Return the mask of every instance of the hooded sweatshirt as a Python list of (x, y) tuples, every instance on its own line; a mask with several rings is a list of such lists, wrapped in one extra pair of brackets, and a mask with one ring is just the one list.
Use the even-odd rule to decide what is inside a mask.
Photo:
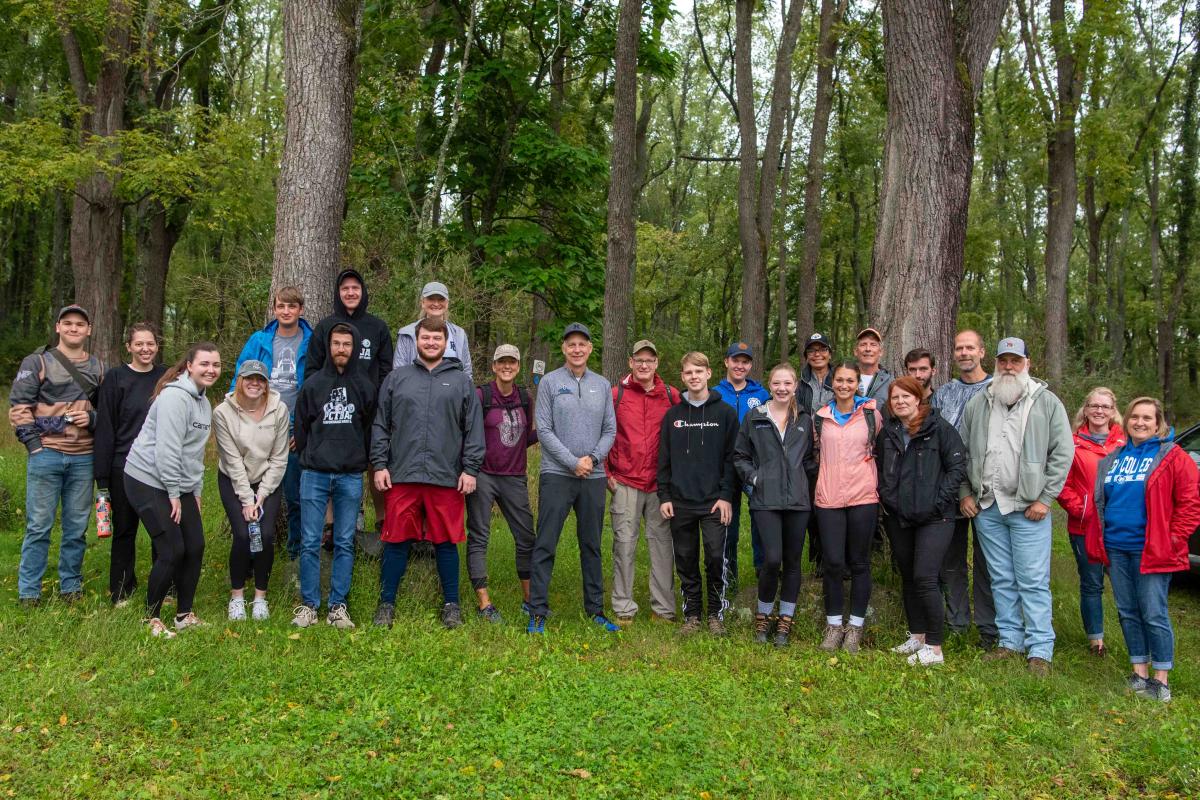
[[(369, 295), (365, 281), (358, 271), (347, 268), (339, 274), (335, 282), (333, 298), (333, 313), (321, 320), (314, 330), (306, 354), (306, 371), (312, 375), (323, 367), (328, 356), (327, 342), (331, 328), (339, 322), (351, 324), (357, 329), (361, 337), (361, 343), (357, 351), (357, 357), (374, 386), (378, 387), (391, 371), (394, 355), (393, 343), (389, 327), (384, 321), (368, 312)], [(339, 292), (341, 284), (350, 277), (357, 280), (362, 287), (362, 295), (358, 306), (351, 312), (346, 309)]]
[[(294, 431), (301, 468), (322, 472), (337, 473), (359, 473), (367, 470), (369, 437), (376, 406), (376, 391), (360, 361), (353, 354), (360, 352), (361, 339), (355, 326), (347, 323), (352, 333), (352, 354), (343, 372), (339, 372), (332, 358), (327, 359), (319, 372), (307, 376), (297, 402)], [(331, 329), (326, 342), (327, 347), (333, 334)]]
[(140, 432), (126, 458), (125, 474), (147, 485), (164, 490), (173, 500), (188, 492), (197, 497), (201, 495), (204, 473), (204, 452), (209, 437), (212, 418), (212, 408), (205, 395), (185, 371), (166, 385), (152, 403)]
[(745, 386), (738, 392), (727, 378), (719, 382), (715, 389), (730, 406), (737, 412), (739, 423), (744, 419), (747, 412), (768, 402), (770, 395), (769, 391), (753, 379), (747, 378)]
[(720, 498), (731, 502), (738, 487), (733, 457), (739, 427), (736, 413), (718, 392), (710, 391), (707, 400), (698, 408), (687, 399), (668, 410), (662, 420), (657, 462), (657, 492), (660, 503), (671, 502), (684, 506), (708, 509)]
[(255, 501), (255, 493), (251, 487), (258, 483), (258, 494), (263, 497), (269, 496), (280, 486), (287, 466), (289, 442), (289, 413), (278, 393), (269, 389), (262, 419), (256, 420), (238, 404), (236, 393), (229, 393), (213, 412), (214, 434), (217, 440), (219, 472), (229, 478), (242, 505), (252, 505)]
[(1139, 552), (1144, 548), (1147, 522), (1146, 497), (1146, 480), (1159, 458), (1159, 451), (1173, 440), (1173, 435), (1161, 438), (1153, 437), (1138, 445), (1128, 443), (1116, 453), (1110, 468), (1102, 478), (1105, 496), (1103, 533), (1105, 549), (1109, 551)]

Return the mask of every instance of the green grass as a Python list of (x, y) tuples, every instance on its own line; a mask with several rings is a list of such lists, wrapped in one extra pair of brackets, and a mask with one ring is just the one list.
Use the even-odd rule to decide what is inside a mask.
[[(885, 650), (903, 637), (896, 580), (879, 560), (870, 645), (860, 656), (831, 658), (816, 649), (821, 621), (819, 586), (805, 575), (797, 645), (783, 652), (752, 645), (747, 621), (734, 621), (729, 639), (678, 641), (670, 627), (641, 620), (621, 636), (608, 636), (581, 620), (578, 554), (571, 535), (564, 536), (552, 590), (555, 615), (543, 640), (524, 635), (509, 535), (499, 520), (490, 558), (495, 597), (507, 623), (495, 628), (471, 619), (457, 632), (442, 631), (436, 618), (438, 594), (431, 564), (418, 562), (402, 588), (396, 627), (387, 632), (368, 627), (377, 585), (374, 562), (358, 562), (349, 607), (361, 626), (349, 634), (322, 625), (299, 634), (288, 626), (292, 601), (281, 562), (271, 583), (272, 619), (266, 623), (225, 623), (228, 541), (214, 486), (204, 506), (209, 537), (196, 611), (212, 624), (168, 642), (149, 638), (136, 609), (111, 610), (106, 602), (107, 546), (92, 537), (85, 565), (87, 601), (71, 609), (55, 601), (27, 613), (15, 604), (23, 495), (24, 456), (5, 434), (0, 451), (0, 631), (0, 796), (69, 798), (286, 797), (982, 797), (1197, 797), (1200, 585), (1186, 580), (1171, 593), (1178, 648), (1174, 703), (1167, 708), (1125, 695), (1122, 680), (1128, 670), (1111, 598), (1105, 612), (1113, 657), (1099, 663), (1085, 654), (1071, 558), (1063, 534), (1056, 540), (1054, 577), (1057, 654), (1049, 680), (1031, 679), (1017, 663), (983, 664), (971, 640), (951, 639), (944, 669), (916, 670)], [(637, 600), (647, 608), (643, 550)], [(44, 595), (55, 594), (54, 549)], [(142, 538), (140, 577), (144, 585), (149, 553)], [(750, 567), (749, 542), (743, 541), (743, 577)]]

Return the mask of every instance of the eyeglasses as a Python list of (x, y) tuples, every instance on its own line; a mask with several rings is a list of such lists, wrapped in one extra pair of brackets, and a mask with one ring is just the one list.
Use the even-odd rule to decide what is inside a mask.
[(644, 367), (647, 366), (651, 366), (657, 363), (657, 359), (632, 359), (635, 365)]
[(1096, 404), (1092, 403), (1086, 405), (1085, 408), (1090, 411), (1111, 411), (1115, 410), (1113, 405)]

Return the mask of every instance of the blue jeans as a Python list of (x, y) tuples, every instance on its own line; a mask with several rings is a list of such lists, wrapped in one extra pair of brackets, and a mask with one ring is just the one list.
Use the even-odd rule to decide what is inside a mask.
[(1080, 582), (1080, 607), (1083, 626), (1088, 639), (1094, 641), (1103, 640), (1103, 603), (1104, 565), (1097, 563), (1090, 563), (1086, 551), (1084, 536), (1069, 535), (1072, 550), (1075, 556)]
[(46, 448), (28, 457), (26, 495), (26, 526), (18, 573), (18, 593), (20, 599), (35, 599), (41, 596), (42, 579), (46, 569), (52, 529), (60, 501), (62, 508), (61, 528), (62, 532), (59, 556), (59, 591), (64, 594), (82, 591), (82, 568), (86, 546), (86, 531), (89, 524), (92, 498), (93, 454), (68, 454)]
[(1121, 626), (1131, 664), (1151, 663), (1154, 670), (1169, 670), (1173, 667), (1174, 635), (1168, 612), (1168, 591), (1172, 573), (1143, 574), (1140, 569), (1142, 552), (1111, 551), (1107, 552), (1110, 560), (1109, 575)]
[(289, 558), (293, 560), (298, 558), (301, 550), (302, 534), (301, 511), (301, 494), (300, 485), (302, 469), (299, 464), (297, 452), (289, 451), (286, 471), (282, 482), (283, 494), (288, 526), (288, 533), (286, 541), (286, 547)]
[(299, 572), (302, 603), (314, 609), (320, 608), (320, 549), (327, 505), (332, 501), (334, 550), (330, 575), (329, 608), (345, 603), (350, 587), (353, 565), (355, 524), (363, 489), (362, 473), (331, 473), (303, 469), (300, 479), (301, 522), (303, 530)]
[(999, 646), (1030, 656), (1052, 660), (1055, 635), (1052, 625), (1052, 602), (1050, 584), (1052, 522), (1049, 513), (1043, 520), (1036, 522), (1027, 519), (1022, 510), (1004, 515), (994, 503), (975, 517), (975, 529), (984, 553), (990, 577), (995, 607)]

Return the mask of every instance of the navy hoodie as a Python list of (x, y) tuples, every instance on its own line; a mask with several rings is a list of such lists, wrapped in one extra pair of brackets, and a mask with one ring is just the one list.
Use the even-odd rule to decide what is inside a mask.
[[(393, 355), (393, 343), (388, 325), (383, 320), (367, 312), (369, 299), (366, 282), (358, 271), (347, 268), (339, 274), (335, 282), (333, 301), (333, 313), (320, 321), (315, 329), (306, 353), (306, 371), (310, 374), (318, 372), (325, 365), (328, 355), (327, 342), (331, 328), (339, 322), (353, 325), (361, 338), (361, 344), (356, 348), (358, 359), (377, 390), (392, 369)], [(341, 299), (339, 291), (341, 284), (348, 278), (355, 278), (362, 285), (362, 294), (360, 302), (353, 312), (347, 311)]]
[[(294, 431), (300, 464), (304, 469), (337, 473), (361, 473), (367, 470), (369, 439), (376, 406), (376, 390), (359, 359), (352, 356), (343, 372), (339, 372), (331, 359), (327, 359), (320, 370), (307, 376), (297, 402)], [(361, 347), (360, 337), (354, 325), (350, 326), (353, 336), (353, 352), (358, 353)], [(328, 349), (333, 325), (323, 343)]]

